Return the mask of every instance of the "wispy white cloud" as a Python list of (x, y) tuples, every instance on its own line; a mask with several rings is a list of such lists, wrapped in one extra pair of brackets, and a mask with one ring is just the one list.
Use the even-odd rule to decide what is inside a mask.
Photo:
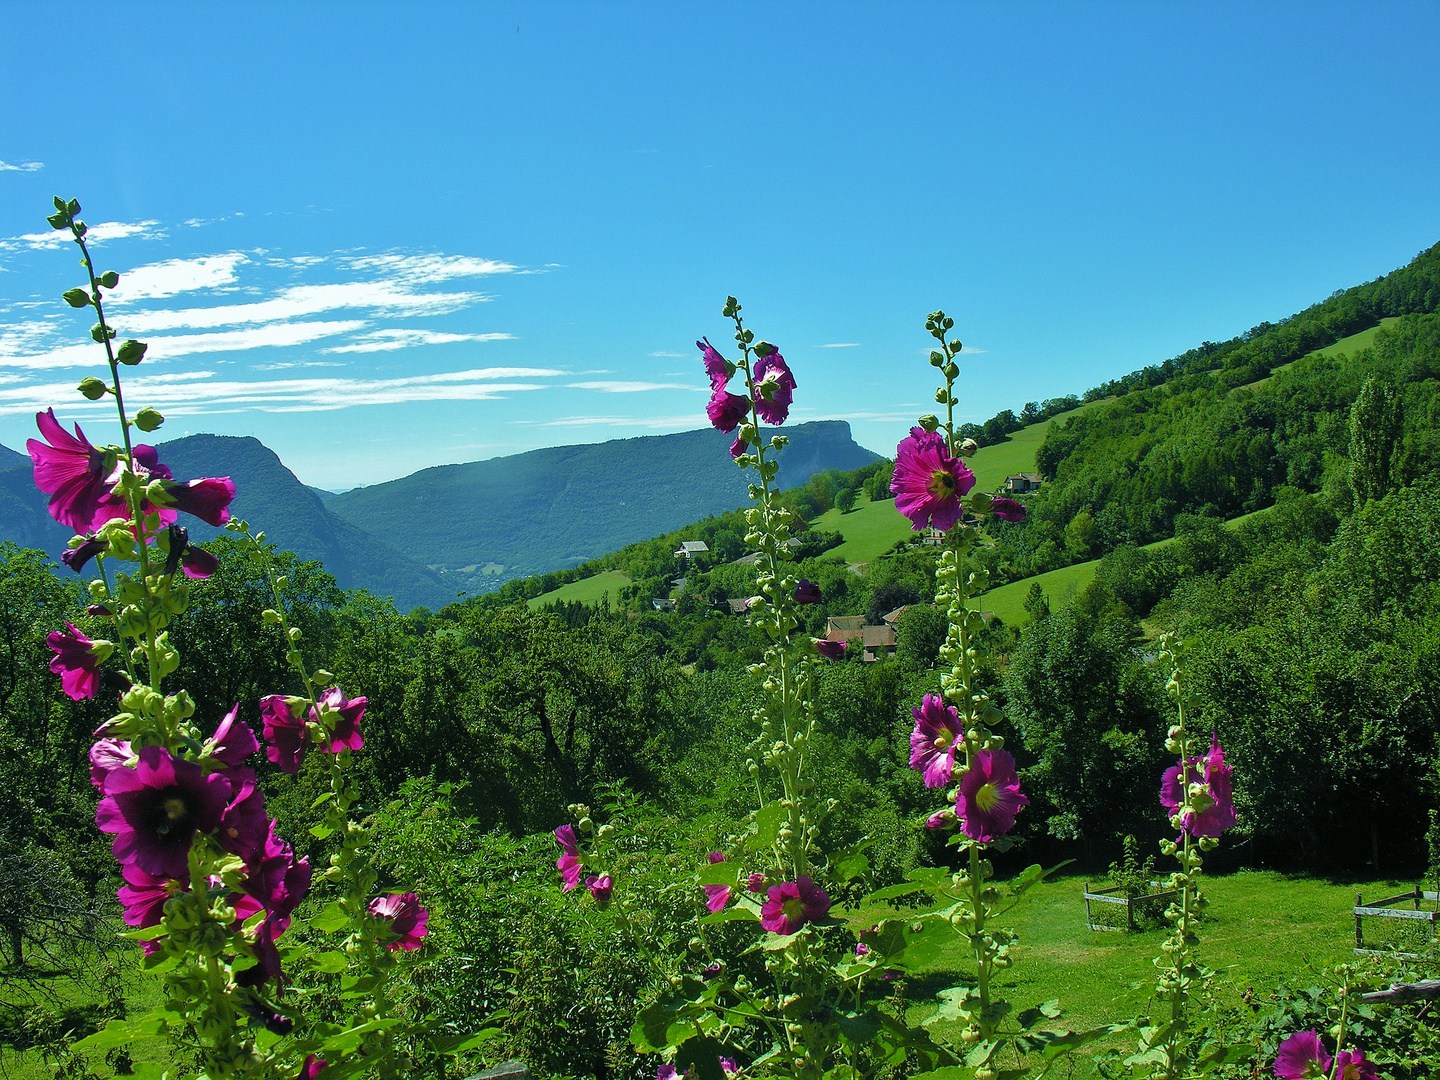
[(630, 393), (660, 390), (677, 390), (707, 392), (702, 388), (676, 383), (662, 383), (631, 381), (585, 381), (565, 384), (570, 388), (592, 390), (607, 393)]
[(655, 351), (648, 354), (653, 357), (670, 358), (682, 358), (688, 354), (674, 352), (662, 351)]
[(346, 362), (338, 361), (286, 361), (279, 362), (255, 364), (251, 365), (251, 370), (258, 371), (269, 371), (288, 370), (300, 368), (315, 368), (320, 367), (329, 368), (346, 366)]
[(122, 274), (118, 287), (109, 292), (110, 301), (124, 303), (140, 300), (164, 298), (192, 291), (225, 287), (235, 283), (237, 267), (247, 262), (247, 257), (240, 251), (188, 259), (175, 259), (141, 266)]
[(391, 328), (372, 331), (364, 335), (356, 343), (322, 349), (323, 353), (366, 353), (398, 350), (420, 345), (465, 342), (484, 342), (514, 339), (514, 335), (507, 333), (489, 333), (473, 334), (447, 333), (418, 329)]
[(821, 348), (844, 348), (859, 347), (860, 343), (848, 342), (839, 342), (835, 343), (828, 343), (820, 345)]
[(344, 261), (351, 269), (365, 271), (379, 271), (403, 281), (419, 284), (432, 284), (457, 278), (513, 273), (520, 268), (512, 264), (496, 260), (464, 256), (449, 256), (437, 254), (407, 255), (389, 253), (375, 255), (351, 257)]
[(545, 427), (565, 427), (600, 426), (654, 429), (686, 429), (698, 426), (695, 414), (684, 414), (673, 416), (649, 417), (601, 416), (579, 416), (563, 417), (541, 422), (536, 426)]
[[(528, 374), (543, 376), (560, 374), (549, 369), (495, 368), (388, 379), (326, 378), (259, 380), (219, 380), (213, 371), (134, 377), (127, 384), (127, 396), (158, 408), (168, 416), (197, 415), (239, 411), (288, 412), (330, 411), (359, 406), (435, 401), (486, 400), (547, 388), (545, 383), (503, 381)], [(74, 387), (68, 383), (0, 389), (0, 414), (39, 411), (59, 401), (74, 401)], [(101, 410), (79, 406), (66, 412), (82, 419), (99, 414)]]
[[(132, 223), (110, 221), (88, 226), (86, 237), (87, 243), (93, 246), (108, 241), (133, 237), (148, 239), (162, 238), (165, 234), (158, 221), (152, 220)], [(69, 229), (64, 229), (0, 239), (0, 251), (15, 250), (26, 248), (34, 250), (60, 247), (73, 241)]]
[(33, 172), (43, 169), (43, 163), (39, 162), (9, 163), (0, 159), (0, 171)]
[[(272, 324), (258, 327), (205, 334), (155, 336), (148, 338), (147, 364), (194, 354), (239, 351), (256, 348), (297, 346), (330, 336), (353, 332), (366, 326), (362, 320), (338, 320)], [(41, 352), (11, 352), (0, 335), (0, 367), (24, 368), (38, 370), (93, 366), (104, 360), (100, 347), (92, 343), (69, 344)]]

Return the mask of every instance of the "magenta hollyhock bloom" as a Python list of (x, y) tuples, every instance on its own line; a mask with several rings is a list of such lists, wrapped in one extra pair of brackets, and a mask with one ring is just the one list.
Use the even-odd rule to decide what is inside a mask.
[(212, 756), (226, 766), (232, 768), (240, 766), (252, 754), (258, 751), (259, 745), (251, 728), (243, 721), (238, 718), (238, 702), (226, 715), (212, 737)]
[(926, 829), (953, 828), (957, 822), (956, 813), (952, 810), (947, 808), (934, 813), (927, 818), (925, 825)]
[(733, 1058), (721, 1056), (719, 1059), (719, 1064), (726, 1077), (732, 1077), (738, 1075), (739, 1071), (739, 1066), (736, 1060)]
[(108, 546), (107, 542), (93, 536), (87, 536), (80, 545), (66, 550), (61, 556), (62, 563), (77, 573), (81, 572), (90, 559), (105, 550)]
[(703, 363), (713, 392), (723, 391), (735, 371), (735, 366), (726, 360), (708, 341), (708, 336), (696, 342), (696, 346), (701, 350)]
[(657, 1080), (677, 1080), (680, 1074), (676, 1070), (673, 1065), (666, 1063), (662, 1063), (657, 1070)]
[(731, 893), (731, 887), (723, 884), (713, 884), (702, 886), (706, 896), (706, 907), (713, 913), (717, 913), (723, 910), (728, 904)]
[(412, 950), (420, 947), (422, 939), (427, 935), (428, 910), (419, 904), (418, 897), (412, 891), (402, 894), (391, 894), (373, 899), (367, 908), (372, 916), (391, 921), (391, 930), (399, 938), (386, 946), (391, 950)]
[(314, 1080), (327, 1065), (327, 1060), (318, 1058), (315, 1054), (309, 1054), (305, 1060), (297, 1080)]
[(613, 888), (613, 878), (608, 874), (598, 875), (590, 875), (586, 877), (585, 883), (597, 905), (602, 909), (608, 906), (612, 896)]
[(747, 879), (747, 891), (757, 894), (765, 890), (765, 874), (756, 872), (749, 875)]
[(794, 601), (800, 605), (807, 605), (820, 603), (823, 599), (822, 593), (818, 585), (806, 579), (801, 579), (795, 590)]
[(104, 796), (96, 810), (96, 826), (102, 831), (116, 834), (111, 846), (114, 855), (123, 865), (135, 864), (150, 874), (188, 880), (188, 854), (195, 831), (212, 832), (217, 828), (231, 793), (231, 781), (220, 773), (205, 776), (197, 763), (175, 758), (163, 747), (141, 748), (136, 769), (116, 768), (105, 777)]
[(235, 485), (229, 477), (193, 479), (187, 482), (172, 482), (164, 484), (164, 494), (169, 500), (169, 506), (198, 518), (215, 527), (223, 526), (230, 518), (229, 506), (236, 494)]
[(232, 786), (232, 797), (221, 817), (216, 838), (222, 848), (241, 857), (248, 864), (253, 864), (264, 856), (270, 823), (265, 811), (264, 797), (250, 769), (238, 769), (230, 775)]
[(280, 936), (289, 925), (289, 918), (308, 890), (311, 882), (312, 870), (307, 857), (295, 861), (293, 849), (279, 837), (276, 824), (272, 819), (258, 857), (248, 864), (246, 877), (240, 884), (241, 891), (259, 902), (268, 913), (266, 921), (272, 925), (272, 942)]
[(727, 433), (735, 429), (749, 415), (750, 403), (748, 398), (719, 389), (714, 392), (707, 405), (707, 414), (713, 427)]
[(1232, 767), (1225, 762), (1223, 749), (1212, 731), (1212, 746), (1205, 758), (1192, 759), (1182, 781), (1182, 762), (1170, 767), (1163, 773), (1160, 797), (1161, 804), (1173, 818), (1184, 804), (1186, 784), (1203, 783), (1212, 803), (1197, 813), (1183, 815), (1181, 827), (1193, 837), (1218, 837), (1237, 823), (1237, 813), (1233, 802)]
[(863, 956), (868, 955), (871, 950), (867, 943), (861, 942), (857, 942), (854, 949), (854, 953), (857, 958)]
[(762, 910), (761, 924), (766, 930), (780, 934), (794, 934), (807, 923), (823, 917), (828, 913), (831, 903), (828, 894), (809, 877), (802, 875), (793, 882), (786, 882), (769, 888)]
[(185, 576), (195, 579), (205, 579), (213, 575), (219, 568), (218, 558), (206, 550), (188, 544), (181, 556), (181, 568)]
[(918, 426), (912, 428), (910, 436), (898, 445), (891, 489), (895, 496), (895, 509), (912, 521), (912, 529), (917, 531), (929, 526), (943, 532), (953, 527), (963, 515), (961, 499), (975, 484), (975, 476), (961, 460), (950, 455), (943, 436), (936, 432), (927, 432)]
[(1332, 1060), (1331, 1055), (1326, 1051), (1316, 1029), (1292, 1034), (1281, 1043), (1274, 1066), (1274, 1075), (1283, 1080), (1305, 1080), (1327, 1077)]
[(27, 448), (33, 464), (34, 482), (40, 491), (51, 496), (48, 507), (51, 516), (77, 533), (86, 533), (96, 526), (101, 504), (109, 497), (113, 486), (105, 462), (105, 454), (90, 444), (77, 423), (72, 437), (56, 420), (53, 408), (36, 415), (37, 426), (45, 442), (33, 439), (27, 440)]
[(722, 852), (716, 851), (712, 851), (707, 856), (707, 861), (713, 865), (727, 862), (726, 857)]
[(843, 658), (846, 647), (846, 641), (832, 641), (824, 639), (813, 639), (813, 644), (817, 653), (826, 658), (837, 660)]
[(1362, 1050), (1343, 1050), (1336, 1056), (1334, 1080), (1378, 1080), (1378, 1074), (1375, 1063), (1368, 1061)]
[(729, 448), (730, 455), (733, 459), (737, 459), (748, 451), (750, 443), (738, 435)]
[(562, 854), (555, 864), (562, 876), (563, 891), (569, 891), (577, 887), (580, 883), (582, 871), (582, 863), (575, 832), (573, 825), (567, 824), (557, 828), (554, 832), (557, 841), (562, 849)]
[[(363, 747), (364, 741), (359, 728), (368, 700), (365, 696), (347, 700), (338, 686), (327, 690), (321, 695), (320, 702), (329, 709), (334, 718), (329, 751), (336, 754), (343, 749), (357, 750)], [(312, 707), (309, 717), (318, 723), (322, 722), (319, 712)]]
[(961, 777), (955, 811), (961, 822), (961, 830), (964, 835), (980, 842), (991, 842), (1013, 829), (1016, 813), (1030, 802), (1021, 792), (1013, 755), (1002, 749), (993, 751), (976, 751), (970, 769)]
[(145, 928), (157, 925), (162, 921), (164, 904), (172, 897), (189, 890), (187, 882), (160, 875), (151, 874), (133, 864), (122, 867), (122, 876), (125, 883), (117, 892), (117, 896), (124, 908), (123, 919), (126, 924), (135, 928)]
[(64, 631), (51, 631), (47, 637), (47, 644), (56, 655), (50, 662), (50, 670), (61, 677), (63, 691), (73, 700), (83, 700), (93, 697), (98, 687), (99, 679), (98, 668), (114, 648), (110, 642), (90, 639), (67, 620)]
[(264, 740), (269, 744), (266, 751), (268, 760), (290, 775), (297, 773), (303, 760), (309, 739), (308, 729), (300, 716), (306, 702), (302, 699), (277, 695), (268, 695), (260, 701)]
[(271, 913), (246, 936), (252, 953), (257, 961), (255, 965), (236, 973), (235, 982), (240, 986), (256, 987), (272, 980), (278, 981), (283, 977), (278, 950), (274, 944), (289, 926), (289, 917), (277, 918)]
[(1009, 522), (1016, 522), (1024, 520), (1026, 516), (1026, 508), (1016, 500), (1001, 496), (993, 499), (991, 504), (990, 513), (997, 518)]
[(956, 709), (946, 705), (942, 697), (926, 693), (920, 707), (912, 707), (912, 715), (917, 723), (910, 737), (911, 752), (910, 767), (921, 771), (927, 788), (944, 787), (950, 782), (957, 748), (963, 737), (963, 728)]
[(105, 778), (110, 771), (125, 766), (134, 755), (129, 742), (104, 737), (92, 745), (89, 754), (91, 764), (90, 779), (93, 786), (103, 792)]
[(782, 355), (777, 352), (760, 359), (754, 367), (754, 386), (756, 394), (756, 409), (760, 417), (766, 424), (781, 425), (786, 421), (797, 385)]

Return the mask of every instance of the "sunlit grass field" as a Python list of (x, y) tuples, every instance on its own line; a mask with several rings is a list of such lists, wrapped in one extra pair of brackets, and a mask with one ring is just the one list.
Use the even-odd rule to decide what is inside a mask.
[(579, 602), (597, 604), (608, 594), (611, 608), (619, 607), (619, 590), (632, 583), (630, 577), (622, 570), (610, 570), (565, 585), (528, 601), (528, 607), (532, 610), (561, 601)]

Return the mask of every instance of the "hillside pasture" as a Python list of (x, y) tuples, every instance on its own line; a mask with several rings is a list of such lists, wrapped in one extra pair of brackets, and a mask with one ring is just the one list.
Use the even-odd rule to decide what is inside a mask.
[(811, 523), (812, 529), (840, 534), (846, 541), (826, 554), (837, 555), (848, 563), (866, 563), (891, 549), (897, 541), (913, 535), (910, 522), (896, 511), (893, 499), (870, 501), (862, 492), (851, 511), (843, 513), (837, 508), (831, 508)]
[(537, 610), (547, 605), (562, 601), (598, 604), (608, 593), (611, 610), (619, 608), (619, 591), (632, 583), (631, 578), (622, 570), (609, 570), (565, 585), (527, 601), (530, 610)]

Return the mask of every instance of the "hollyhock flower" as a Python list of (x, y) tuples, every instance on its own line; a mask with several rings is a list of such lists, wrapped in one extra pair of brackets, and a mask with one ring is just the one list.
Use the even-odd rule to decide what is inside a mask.
[(205, 579), (214, 574), (219, 568), (219, 562), (216, 556), (205, 550), (192, 545), (187, 547), (182, 555), (181, 568), (185, 576), (195, 579)]
[(419, 904), (416, 894), (409, 892), (402, 894), (391, 894), (373, 899), (368, 906), (369, 913), (374, 917), (390, 920), (390, 929), (399, 939), (386, 945), (389, 950), (412, 950), (420, 947), (421, 941), (427, 934), (428, 910)]
[(36, 415), (37, 426), (45, 442), (33, 439), (27, 440), (27, 448), (33, 464), (34, 482), (40, 491), (51, 496), (48, 507), (51, 516), (77, 533), (88, 533), (95, 525), (101, 504), (109, 497), (113, 485), (109, 478), (105, 454), (90, 444), (77, 423), (72, 437), (56, 420), (53, 408)]
[(702, 978), (707, 980), (718, 976), (724, 971), (724, 964), (718, 960), (705, 966), (701, 971)]
[(801, 579), (795, 591), (794, 599), (797, 604), (802, 605), (816, 604), (822, 602), (823, 597), (819, 586), (807, 579)]
[[(125, 470), (124, 463), (117, 463), (107, 479), (111, 490), (98, 506), (91, 528), (98, 528), (110, 520), (128, 520), (131, 513), (129, 505), (125, 498), (113, 489)], [(133, 448), (129, 468), (144, 484), (152, 480), (168, 481), (172, 479), (172, 472), (158, 460), (158, 452), (155, 447), (145, 444), (136, 444)], [(176, 511), (168, 506), (160, 507), (146, 500), (141, 506), (144, 512), (157, 514), (163, 526), (174, 522), (177, 516)]]
[(1281, 1043), (1274, 1066), (1274, 1075), (1283, 1080), (1304, 1080), (1327, 1077), (1333, 1059), (1326, 1051), (1316, 1029), (1292, 1034)]
[(1335, 1065), (1334, 1080), (1379, 1080), (1375, 1064), (1366, 1059), (1363, 1050), (1345, 1050), (1338, 1053)]
[(306, 703), (303, 699), (270, 694), (260, 701), (264, 740), (269, 744), (266, 751), (267, 759), (289, 774), (296, 774), (304, 757), (310, 734), (300, 715)]
[(47, 644), (56, 655), (50, 662), (50, 670), (61, 677), (63, 691), (73, 700), (83, 700), (93, 697), (98, 687), (99, 679), (98, 668), (114, 649), (110, 641), (90, 639), (67, 620), (64, 631), (51, 631), (47, 637)]
[(952, 828), (957, 824), (956, 813), (947, 807), (929, 816), (924, 824), (927, 829)]
[(567, 824), (555, 829), (555, 836), (562, 849), (562, 854), (555, 864), (562, 875), (563, 891), (570, 891), (578, 886), (581, 879), (582, 863), (573, 825)]
[(136, 928), (145, 928), (157, 925), (162, 921), (164, 904), (172, 897), (189, 890), (187, 882), (160, 875), (149, 874), (138, 866), (132, 864), (122, 867), (122, 876), (125, 883), (117, 892), (117, 897), (124, 907), (123, 920), (129, 926)]
[(163, 486), (164, 497), (167, 501), (162, 509), (162, 521), (164, 510), (178, 510), (196, 517), (215, 527), (223, 526), (230, 518), (229, 506), (236, 494), (235, 485), (229, 477), (193, 479), (187, 482), (166, 482)]
[[(1181, 827), (1193, 837), (1207, 836), (1217, 838), (1225, 831), (1235, 826), (1238, 819), (1233, 800), (1232, 767), (1224, 762), (1223, 749), (1212, 731), (1212, 746), (1205, 758), (1191, 759), (1182, 781), (1182, 762), (1170, 767), (1163, 773), (1160, 797), (1161, 804), (1172, 817), (1179, 812), (1182, 816)], [(1187, 784), (1203, 784), (1211, 801), (1196, 813), (1183, 811)]]
[(754, 367), (754, 387), (756, 395), (756, 409), (760, 417), (765, 423), (780, 425), (786, 421), (797, 385), (782, 356), (777, 352), (761, 358)]
[(599, 876), (593, 875), (586, 876), (586, 885), (598, 907), (603, 908), (607, 907), (611, 899), (613, 888), (613, 879), (609, 874)]
[(728, 904), (731, 893), (731, 887), (723, 884), (713, 884), (703, 886), (706, 897), (706, 907), (713, 913), (717, 913), (723, 910)]
[(256, 961), (254, 965), (235, 974), (235, 982), (240, 986), (256, 987), (273, 980), (277, 981), (283, 977), (278, 950), (274, 944), (289, 926), (289, 918), (276, 918), (272, 913), (256, 926), (246, 938)]
[[(363, 748), (364, 740), (358, 727), (368, 702), (366, 696), (347, 701), (339, 687), (331, 687), (321, 695), (320, 704), (329, 710), (332, 727), (330, 737), (329, 752), (337, 753), (344, 749), (357, 750)], [(309, 718), (324, 726), (320, 712), (312, 707)]]
[(104, 737), (92, 745), (89, 754), (91, 764), (90, 779), (93, 786), (103, 793), (105, 778), (110, 771), (125, 766), (134, 755), (129, 742)]
[(277, 1035), (287, 1035), (293, 1030), (294, 1021), (275, 1010), (262, 999), (254, 996), (244, 996), (239, 999), (240, 1008), (253, 1020), (269, 1031)]
[(61, 562), (75, 572), (80, 573), (91, 558), (106, 550), (108, 543), (92, 535), (85, 537), (82, 543), (65, 551), (61, 556)]
[(831, 903), (828, 894), (809, 877), (802, 875), (793, 882), (786, 882), (769, 888), (762, 910), (761, 924), (766, 930), (780, 934), (794, 934), (807, 923), (823, 917), (828, 913)]
[(314, 1080), (327, 1065), (326, 1060), (318, 1058), (315, 1054), (309, 1054), (305, 1060), (297, 1080)]
[(722, 852), (712, 851), (707, 856), (707, 861), (713, 865), (727, 862), (726, 857)]
[(912, 529), (917, 531), (929, 526), (943, 532), (953, 527), (961, 518), (963, 511), (960, 499), (974, 486), (975, 476), (963, 462), (949, 454), (944, 437), (937, 432), (926, 432), (922, 427), (912, 427), (910, 436), (898, 445), (891, 489), (895, 496), (895, 509), (912, 521)]
[(707, 405), (707, 414), (713, 427), (723, 432), (730, 432), (746, 419), (750, 408), (750, 401), (746, 397), (730, 393), (722, 389), (717, 389), (712, 395)]
[(942, 697), (926, 693), (920, 707), (912, 707), (912, 715), (917, 723), (910, 737), (911, 752), (910, 767), (921, 771), (927, 788), (945, 787), (950, 782), (957, 748), (962, 743), (963, 727), (956, 709), (946, 705)]
[(657, 1070), (657, 1080), (677, 1080), (680, 1075), (674, 1067), (674, 1066), (667, 1063), (662, 1063)]
[(247, 874), (240, 886), (242, 892), (256, 899), (269, 913), (268, 919), (275, 922), (279, 928), (275, 934), (276, 938), (288, 926), (289, 918), (308, 890), (312, 872), (307, 858), (295, 860), (292, 847), (279, 837), (276, 824), (272, 819), (258, 857), (247, 865)]
[(726, 1077), (732, 1077), (738, 1075), (739, 1071), (739, 1066), (736, 1060), (733, 1058), (721, 1056), (719, 1059), (719, 1064)]
[(1001, 496), (993, 498), (990, 509), (990, 513), (997, 518), (1009, 522), (1016, 522), (1024, 520), (1026, 516), (1026, 508), (1016, 500)]
[(97, 808), (96, 823), (101, 832), (114, 833), (112, 853), (123, 865), (136, 864), (147, 873), (179, 879), (188, 879), (188, 854), (195, 831), (213, 832), (217, 827), (231, 793), (231, 780), (220, 774), (205, 776), (197, 763), (175, 758), (163, 747), (142, 747), (136, 768), (113, 768), (104, 779), (104, 797)]
[(252, 730), (245, 722), (238, 719), (238, 702), (221, 722), (211, 740), (211, 756), (227, 767), (238, 767), (252, 754), (259, 750), (259, 745)]
[(696, 346), (701, 350), (703, 363), (713, 392), (723, 391), (735, 371), (735, 366), (724, 358), (708, 341), (708, 336), (696, 342)]
[(758, 894), (765, 889), (765, 874), (756, 872), (749, 875), (747, 881), (747, 891)]
[(867, 943), (861, 942), (857, 942), (854, 949), (854, 953), (857, 958), (868, 955), (871, 950)]
[(242, 776), (232, 775), (233, 797), (222, 814), (216, 838), (222, 848), (241, 857), (248, 864), (255, 863), (264, 856), (270, 822), (265, 813), (264, 797), (249, 769), (236, 771), (247, 775)]
[(833, 641), (822, 639), (814, 639), (813, 644), (817, 653), (826, 658), (837, 660), (843, 658), (846, 647), (846, 641)]
[(970, 769), (961, 777), (955, 811), (961, 822), (961, 830), (964, 835), (980, 842), (989, 842), (1009, 832), (1020, 809), (1028, 804), (1028, 798), (1021, 793), (1013, 755), (1003, 749), (992, 751), (976, 751)]

